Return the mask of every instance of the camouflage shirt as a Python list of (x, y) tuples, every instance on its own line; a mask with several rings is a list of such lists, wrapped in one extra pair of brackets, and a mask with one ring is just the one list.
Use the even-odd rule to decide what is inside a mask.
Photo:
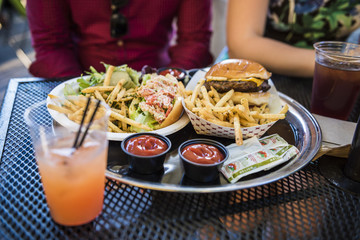
[(360, 27), (360, 0), (270, 0), (269, 13), (268, 11), (267, 26), (265, 36), (279, 40), (299, 47), (308, 48), (312, 48), (313, 43), (324, 40), (345, 40), (349, 34)]

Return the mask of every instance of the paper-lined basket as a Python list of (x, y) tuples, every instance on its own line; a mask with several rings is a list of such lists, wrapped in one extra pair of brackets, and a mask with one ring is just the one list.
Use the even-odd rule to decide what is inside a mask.
[[(182, 103), (184, 108), (197, 134), (201, 134), (210, 136), (214, 136), (227, 138), (234, 139), (235, 137), (235, 133), (234, 128), (226, 127), (218, 125), (201, 118), (187, 108), (183, 98)], [(257, 126), (241, 128), (244, 139), (249, 138), (255, 136), (259, 138), (273, 125), (276, 121), (270, 123)], [(274, 85), (270, 79), (269, 84), (271, 87), (269, 91), (270, 95), (269, 105), (270, 113), (279, 113), (281, 109), (281, 103), (280, 98), (278, 94)]]

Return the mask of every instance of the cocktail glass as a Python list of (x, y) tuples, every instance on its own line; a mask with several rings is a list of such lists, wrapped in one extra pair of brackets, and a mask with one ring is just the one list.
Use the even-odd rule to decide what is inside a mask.
[[(54, 221), (62, 225), (71, 226), (81, 225), (89, 222), (96, 218), (102, 211), (104, 194), (105, 180), (105, 172), (107, 160), (108, 148), (108, 141), (106, 136), (108, 117), (108, 108), (101, 104), (93, 122), (81, 146), (77, 148), (73, 147), (77, 132), (73, 130), (66, 128), (59, 124), (54, 124), (48, 112), (46, 100), (33, 105), (26, 110), (24, 117), (30, 131), (43, 187), (50, 213)], [(84, 123), (80, 136), (84, 133), (87, 123)], [(91, 102), (89, 109), (94, 109)]]

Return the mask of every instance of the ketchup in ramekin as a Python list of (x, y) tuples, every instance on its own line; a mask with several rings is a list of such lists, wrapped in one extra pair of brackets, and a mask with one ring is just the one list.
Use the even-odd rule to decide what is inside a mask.
[(168, 146), (164, 141), (156, 137), (149, 135), (139, 135), (141, 136), (134, 137), (130, 139), (126, 142), (125, 147), (126, 151), (135, 155), (144, 156), (152, 156), (160, 154), (165, 151), (167, 150)]
[(166, 155), (170, 150), (172, 145), (170, 140), (166, 137), (162, 135), (148, 132), (149, 133), (136, 133), (129, 136), (122, 141), (121, 146), (123, 152), (127, 155), (129, 163), (129, 168), (134, 172), (141, 174), (154, 174), (163, 171), (164, 167), (163, 167)]
[(185, 77), (185, 73), (174, 68), (169, 68), (164, 70), (163, 70), (159, 72), (160, 75), (167, 76), (165, 75), (169, 74), (177, 78), (177, 79), (181, 79)]
[(222, 163), (228, 159), (229, 153), (225, 146), (219, 142), (209, 139), (192, 139), (186, 141), (180, 145), (178, 149), (178, 153), (180, 157), (184, 172), (187, 177), (198, 182), (210, 182), (214, 181), (219, 180), (219, 172), (218, 168), (220, 167)]
[(201, 143), (195, 143), (197, 144), (192, 144), (187, 146), (183, 148), (181, 153), (183, 157), (190, 161), (201, 164), (213, 164), (221, 162), (225, 157), (225, 155), (216, 147), (212, 145)]

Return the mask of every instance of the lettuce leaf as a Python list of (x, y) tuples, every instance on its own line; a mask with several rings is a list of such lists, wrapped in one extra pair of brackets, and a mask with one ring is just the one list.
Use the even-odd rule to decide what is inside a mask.
[(77, 80), (77, 81), (79, 85), (79, 92), (80, 92), (84, 89), (92, 86), (99, 85), (102, 83), (103, 83), (105, 77), (103, 72), (98, 72), (94, 67), (90, 66), (90, 72), (86, 72), (89, 76), (84, 77), (83, 75), (78, 79)]
[(64, 95), (65, 96), (78, 95), (80, 94), (79, 90), (79, 86), (78, 88), (75, 82), (71, 83), (65, 83), (63, 91)]
[(143, 75), (142, 80), (142, 84), (141, 82), (142, 85), (146, 84), (147, 80), (151, 79), (152, 74), (147, 74)]
[[(136, 111), (131, 118), (137, 122), (142, 124), (146, 125), (152, 129), (156, 129), (159, 124), (158, 123), (154, 118), (149, 112)], [(145, 130), (137, 128), (133, 126), (132, 125), (132, 130), (136, 132), (142, 132)]]
[[(139, 106), (139, 103), (144, 99), (134, 99), (129, 107), (129, 117), (133, 120), (142, 124), (146, 125), (152, 129), (157, 129), (159, 125), (159, 124), (149, 112), (143, 112)], [(144, 130), (132, 126), (131, 129), (132, 131), (139, 132), (143, 132)]]
[[(110, 80), (110, 85), (115, 86), (120, 79), (125, 79), (126, 81), (123, 86), (127, 89), (134, 88), (139, 86), (140, 73), (124, 64), (120, 66), (116, 66)], [(105, 77), (105, 73), (97, 71), (94, 67), (90, 66), (89, 71), (85, 73), (89, 76), (82, 76), (77, 80), (79, 87), (77, 94), (80, 94), (83, 89), (93, 86), (100, 85), (104, 82)], [(109, 67), (109, 64), (101, 63), (105, 66), (106, 72)]]
[[(139, 86), (139, 80), (141, 73), (127, 66), (127, 64), (123, 64), (125, 65), (117, 66), (115, 67), (110, 81), (110, 85), (116, 85), (118, 81), (122, 80), (120, 79), (125, 79), (126, 81), (123, 86), (127, 89), (132, 88), (136, 88), (134, 87)], [(107, 72), (107, 70), (110, 65), (108, 64), (103, 63)]]

